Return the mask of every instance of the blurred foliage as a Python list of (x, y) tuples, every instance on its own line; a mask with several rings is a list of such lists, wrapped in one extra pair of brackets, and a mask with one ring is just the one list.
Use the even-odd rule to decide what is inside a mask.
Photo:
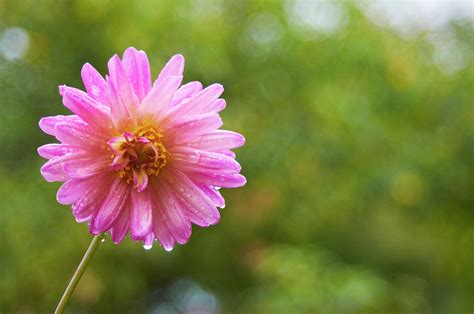
[(474, 44), (472, 20), (457, 20), (447, 24), (451, 41), (463, 46), (464, 60), (449, 72), (433, 60), (435, 50), (426, 32), (404, 37), (392, 29), (373, 23), (364, 13), (363, 4), (326, 2), (326, 25), (311, 24), (311, 13), (292, 6), (305, 1), (116, 1), (104, 0), (64, 1), (0, 0), (0, 47), (0, 164), (0, 313), (38, 313), (51, 312), (89, 242), (87, 227), (76, 223), (68, 208), (55, 203), (55, 192), (59, 185), (46, 183), (38, 173), (42, 162), (35, 148), (52, 140), (36, 127), (40, 116), (66, 114), (56, 88), (61, 84), (82, 87), (79, 74), (82, 64), (89, 61), (104, 74), (108, 58), (130, 46), (146, 50), (150, 58), (154, 75), (173, 53), (184, 53), (187, 63), (184, 79), (223, 83), (228, 107), (223, 113), (226, 128), (244, 133), (248, 144), (237, 152), (249, 184), (241, 189), (223, 191), (228, 202), (219, 225), (206, 229), (196, 228), (188, 245), (176, 247), (170, 254), (156, 246), (150, 252), (128, 239), (118, 246), (107, 242), (101, 246), (68, 307), (71, 313), (192, 313), (305, 313), (472, 313), (474, 306), (474, 252), (472, 155), (474, 142), (473, 96), (474, 70), (472, 59)]

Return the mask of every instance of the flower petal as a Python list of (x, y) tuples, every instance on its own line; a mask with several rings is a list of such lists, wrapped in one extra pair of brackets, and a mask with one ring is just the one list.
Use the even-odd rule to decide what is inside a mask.
[(62, 161), (64, 160), (65, 156), (61, 157), (56, 157), (51, 159), (47, 162), (41, 167), (40, 171), (45, 180), (49, 182), (61, 181), (65, 181), (70, 178), (68, 174), (66, 174), (63, 168)]
[(155, 235), (151, 231), (148, 235), (143, 238), (143, 247), (148, 250), (152, 248), (155, 240)]
[(109, 108), (99, 103), (84, 92), (74, 88), (65, 86), (61, 86), (60, 90), (63, 96), (63, 102), (66, 107), (74, 113), (76, 114), (89, 124), (95, 126), (104, 130), (109, 130), (112, 126), (110, 122), (110, 117)]
[(179, 119), (174, 125), (166, 125), (166, 129), (168, 133), (170, 147), (192, 140), (203, 134), (205, 134), (215, 130), (222, 126), (223, 123), (218, 113), (207, 113), (188, 117), (183, 119)]
[(155, 182), (154, 194), (156, 197), (156, 202), (158, 202), (160, 211), (158, 214), (160, 215), (168, 229), (179, 244), (185, 244), (190, 238), (192, 231), (191, 223), (185, 214), (185, 209), (175, 197), (173, 191), (167, 182), (163, 180), (157, 184)]
[(90, 232), (93, 234), (98, 234), (107, 231), (116, 221), (120, 216), (125, 208), (128, 202), (129, 192), (129, 187), (120, 177), (116, 177), (110, 186), (109, 191), (102, 204), (100, 208), (94, 216), (91, 221), (90, 226)]
[(186, 171), (186, 174), (190, 176), (194, 182), (198, 182), (205, 185), (209, 185), (219, 187), (230, 188), (234, 188), (244, 186), (246, 183), (246, 179), (243, 175), (232, 173), (228, 173), (220, 172), (213, 170), (200, 169), (200, 170)]
[(58, 115), (56, 116), (52, 116), (41, 118), (39, 122), (39, 126), (41, 130), (47, 134), (55, 136), (56, 132), (55, 126), (59, 123), (63, 123), (61, 122), (67, 123), (71, 121), (83, 121), (81, 118), (76, 115), (70, 115), (66, 116), (62, 115)]
[(154, 201), (153, 204), (153, 212), (152, 216), (153, 222), (153, 232), (156, 237), (162, 246), (166, 251), (171, 251), (173, 248), (176, 241), (175, 240), (172, 234), (166, 225), (164, 221), (163, 210), (160, 206), (162, 206), (158, 202)]
[(93, 129), (86, 123), (81, 120), (79, 121), (71, 121), (67, 123), (61, 122), (56, 125), (56, 138), (62, 143), (67, 144), (85, 149), (93, 152), (99, 150), (105, 151), (107, 147), (105, 143), (106, 139)]
[(207, 108), (223, 93), (224, 89), (222, 85), (218, 84), (214, 84), (209, 86), (192, 97), (188, 99), (179, 106), (173, 107), (172, 112), (169, 113), (168, 118), (172, 120), (180, 117), (184, 117), (188, 115), (194, 115), (209, 112), (205, 110)]
[(80, 198), (76, 201), (74, 203), (72, 207), (72, 212), (75, 217), (77, 222), (81, 222), (88, 221), (93, 217), (100, 208), (102, 204), (104, 199), (108, 192), (112, 182), (115, 176), (106, 175), (95, 182), (91, 181), (91, 185), (94, 188), (87, 189), (84, 194), (80, 195)]
[(197, 81), (193, 81), (183, 85), (177, 90), (172, 99), (171, 104), (173, 106), (180, 104), (184, 100), (189, 98), (197, 93), (202, 90), (202, 85), (201, 83)]
[(219, 191), (217, 191), (214, 187), (210, 186), (207, 186), (198, 184), (198, 186), (211, 200), (217, 207), (224, 208), (225, 206), (225, 200), (222, 196)]
[(132, 188), (131, 193), (131, 205), (130, 230), (132, 239), (138, 240), (144, 237), (152, 231), (152, 203), (149, 192), (149, 188), (141, 192), (138, 192)]
[(82, 68), (81, 72), (81, 76), (86, 90), (88, 95), (103, 105), (108, 107), (106, 96), (105, 94), (106, 90), (106, 82), (100, 74), (93, 66), (86, 62)]
[(107, 143), (111, 149), (114, 154), (119, 155), (125, 153), (127, 149), (127, 144), (128, 140), (124, 135), (120, 135), (120, 136), (115, 137), (107, 141)]
[(146, 189), (146, 188), (148, 184), (148, 176), (146, 172), (143, 168), (138, 169), (140, 170), (133, 170), (133, 183), (134, 183), (133, 187), (138, 190), (137, 191), (137, 192), (141, 192)]
[(168, 76), (159, 83), (154, 85), (150, 91), (146, 96), (142, 102), (140, 107), (140, 111), (142, 119), (147, 120), (155, 121), (162, 117), (167, 110), (171, 104), (171, 101), (174, 95), (182, 80), (182, 76)]
[(123, 58), (123, 65), (126, 73), (133, 88), (135, 93), (140, 101), (144, 99), (151, 87), (151, 82), (150, 67), (148, 59), (146, 53), (143, 51), (137, 51), (134, 47), (130, 47), (125, 50)]
[(61, 161), (65, 173), (74, 178), (85, 177), (90, 176), (101, 172), (107, 170), (111, 169), (111, 161), (108, 156), (100, 155), (99, 156), (91, 154), (87, 152), (81, 152), (67, 155), (68, 158)]
[(56, 144), (47, 144), (40, 147), (37, 149), (39, 155), (44, 158), (49, 159), (56, 157), (63, 156), (68, 153), (72, 153), (80, 151), (79, 150), (79, 149), (70, 145), (66, 144), (58, 144), (54, 143)]
[(245, 138), (240, 134), (235, 132), (224, 130), (216, 130), (200, 136), (187, 143), (187, 146), (192, 147), (198, 148), (203, 150), (207, 150), (214, 151), (232, 149), (243, 146), (245, 142)]
[(130, 204), (128, 204), (124, 209), (121, 215), (115, 223), (110, 230), (110, 232), (112, 239), (113, 243), (117, 244), (121, 242), (125, 237), (129, 229), (130, 221)]
[(134, 91), (120, 59), (116, 54), (108, 62), (109, 75), (107, 78), (107, 86), (106, 93), (109, 103), (111, 116), (115, 126), (120, 129), (123, 128), (132, 128), (136, 127), (136, 112), (139, 104), (139, 100)]
[(177, 54), (172, 57), (167, 63), (161, 71), (157, 79), (154, 83), (153, 86), (162, 84), (167, 77), (172, 76), (181, 76), (183, 75), (185, 60), (183, 56), (179, 54)]
[(236, 155), (232, 150), (226, 149), (228, 150), (217, 150), (216, 152), (227, 156), (233, 159), (236, 159)]
[(233, 159), (225, 155), (221, 154), (193, 148), (187, 147), (175, 147), (172, 152), (173, 156), (173, 163), (177, 164), (178, 167), (184, 167), (194, 169), (204, 168), (220, 170), (234, 172), (239, 172), (241, 168), (240, 164)]
[(59, 203), (65, 205), (69, 205), (74, 203), (84, 196), (99, 185), (103, 183), (109, 177), (100, 175), (86, 178), (74, 178), (67, 181), (61, 186), (57, 193), (56, 198)]
[(200, 226), (207, 226), (215, 224), (220, 220), (220, 214), (211, 200), (205, 195), (203, 191), (196, 186), (185, 174), (178, 170), (170, 170), (166, 172), (165, 177), (177, 198), (186, 209), (186, 214), (192, 222)]
[(208, 112), (206, 111), (212, 112), (212, 111), (216, 112), (220, 112), (226, 108), (226, 101), (223, 99), (218, 99), (213, 102), (206, 108), (202, 110)]

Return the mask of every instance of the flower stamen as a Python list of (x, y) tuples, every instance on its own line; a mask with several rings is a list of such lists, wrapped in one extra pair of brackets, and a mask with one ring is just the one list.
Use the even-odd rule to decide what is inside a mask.
[(149, 176), (154, 175), (158, 175), (161, 169), (168, 163), (170, 156), (169, 152), (164, 145), (162, 140), (163, 136), (161, 133), (150, 126), (143, 126), (132, 132), (126, 132), (121, 135), (111, 139), (108, 143), (112, 151), (111, 160), (112, 158), (112, 167), (117, 171), (118, 175), (122, 178), (129, 184), (133, 184), (139, 193), (147, 187)]

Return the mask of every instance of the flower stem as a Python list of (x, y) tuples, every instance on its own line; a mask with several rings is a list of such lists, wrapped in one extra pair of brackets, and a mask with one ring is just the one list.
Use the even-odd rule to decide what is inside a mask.
[(99, 245), (99, 244), (105, 240), (105, 234), (101, 234), (93, 237), (93, 238), (88, 248), (76, 270), (70, 281), (59, 302), (56, 308), (55, 314), (59, 314), (63, 313), (63, 311), (68, 301), (72, 295), (75, 289), (86, 269), (91, 259)]

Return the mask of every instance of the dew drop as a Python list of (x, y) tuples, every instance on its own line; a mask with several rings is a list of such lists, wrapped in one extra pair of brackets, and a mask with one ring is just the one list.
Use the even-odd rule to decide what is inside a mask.
[(106, 241), (106, 234), (104, 233), (100, 235), (100, 237), (99, 242), (102, 243)]
[(101, 95), (100, 94), (100, 89), (95, 85), (93, 85), (92, 88), (92, 93), (97, 96)]

